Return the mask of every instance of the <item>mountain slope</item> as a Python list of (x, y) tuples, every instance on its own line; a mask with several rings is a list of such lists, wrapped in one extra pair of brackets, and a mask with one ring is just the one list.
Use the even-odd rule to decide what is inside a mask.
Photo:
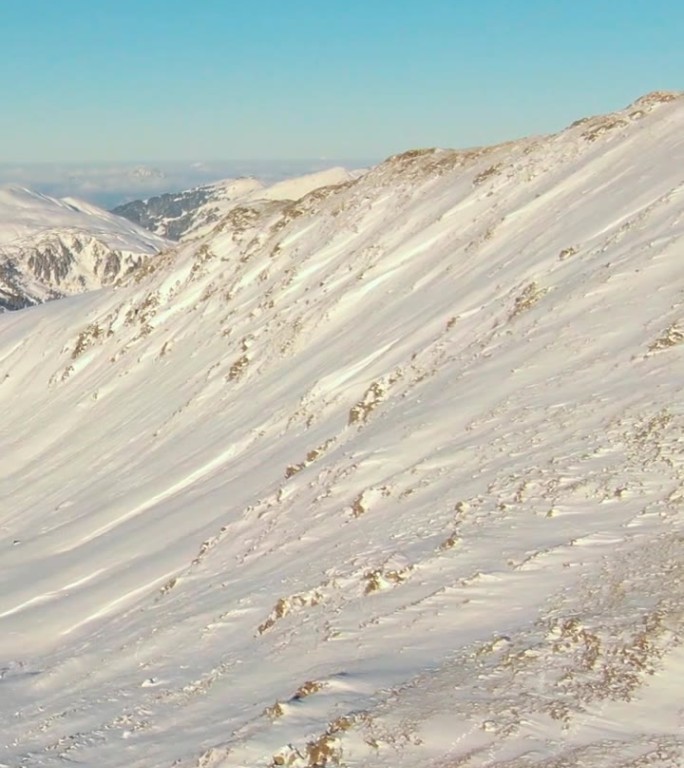
[(295, 201), (318, 188), (347, 182), (359, 175), (340, 168), (332, 169), (278, 182), (268, 186), (253, 178), (230, 179), (176, 193), (168, 193), (145, 200), (137, 200), (117, 207), (112, 211), (161, 236), (176, 240), (186, 240), (207, 234), (215, 224), (235, 207), (259, 200)]
[(623, 113), (579, 124), (558, 135), (476, 150), (411, 152), (392, 158), (353, 182), (316, 191), (294, 203), (262, 202), (235, 208), (205, 239), (168, 251), (129, 277), (119, 289), (87, 294), (0, 318), (0, 434), (4, 450), (0, 528), (0, 728), (6, 765), (191, 766), (454, 766), (512, 768), (535, 766), (678, 766), (684, 745), (679, 685), (684, 667), (682, 636), (684, 362), (681, 255), (684, 215), (682, 179), (684, 100), (661, 95), (643, 100)]
[(0, 309), (17, 309), (44, 301), (109, 285), (138, 266), (147, 258), (163, 248), (167, 242), (116, 216), (76, 199), (55, 199), (20, 187), (1, 187), (0, 192)]

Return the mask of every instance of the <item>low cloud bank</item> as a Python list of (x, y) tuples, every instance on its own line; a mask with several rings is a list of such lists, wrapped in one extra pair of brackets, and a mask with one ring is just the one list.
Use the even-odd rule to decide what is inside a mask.
[(180, 164), (163, 164), (64, 165), (56, 164), (0, 164), (0, 184), (18, 184), (55, 197), (74, 196), (109, 209), (131, 200), (149, 197), (167, 192), (178, 191), (227, 178), (250, 176), (272, 182), (336, 166), (342, 166), (352, 169), (366, 166), (374, 162), (367, 159), (346, 160), (323, 159), (280, 161), (239, 161), (203, 162)]

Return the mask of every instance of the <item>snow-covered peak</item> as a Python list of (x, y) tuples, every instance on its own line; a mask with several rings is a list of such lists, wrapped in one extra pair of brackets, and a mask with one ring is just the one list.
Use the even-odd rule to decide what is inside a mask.
[(167, 244), (164, 240), (128, 221), (88, 203), (73, 198), (57, 199), (22, 187), (0, 186), (0, 308), (18, 308), (62, 296), (93, 289), (112, 282), (161, 250)]
[(157, 249), (162, 243), (161, 239), (122, 218), (88, 203), (72, 198), (58, 199), (19, 186), (1, 186), (0, 191), (0, 246), (15, 242), (25, 237), (32, 237), (38, 233), (56, 229), (67, 230), (77, 230), (97, 235), (106, 241), (111, 240), (113, 246), (122, 242), (136, 243), (151, 250)]
[(341, 167), (333, 168), (278, 182), (266, 188), (262, 192), (253, 194), (253, 199), (288, 200), (294, 201), (300, 199), (311, 192), (319, 188), (343, 184), (359, 177), (359, 172), (355, 173)]

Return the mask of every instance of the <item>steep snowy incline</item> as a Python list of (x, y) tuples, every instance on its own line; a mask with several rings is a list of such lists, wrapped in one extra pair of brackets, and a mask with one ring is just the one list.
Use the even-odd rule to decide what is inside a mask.
[(109, 285), (138, 266), (148, 257), (157, 253), (167, 245), (166, 241), (119, 217), (84, 202), (73, 199), (56, 199), (19, 187), (6, 186), (0, 188), (0, 310), (19, 308), (44, 301)]
[(0, 764), (33, 768), (71, 763), (106, 768), (330, 766), (381, 768), (679, 767), (684, 747), (680, 681), (684, 672), (684, 465), (683, 100), (660, 93), (618, 114), (582, 122), (555, 136), (461, 152), (430, 150), (397, 155), (353, 182), (317, 190), (295, 202), (261, 201), (235, 207), (204, 239), (165, 251), (118, 286), (0, 317)]

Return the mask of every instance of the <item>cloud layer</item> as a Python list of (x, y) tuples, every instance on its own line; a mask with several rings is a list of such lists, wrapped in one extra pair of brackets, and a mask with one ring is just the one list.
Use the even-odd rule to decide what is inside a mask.
[(190, 188), (222, 179), (249, 176), (272, 182), (340, 165), (351, 169), (370, 165), (368, 160), (313, 159), (285, 161), (242, 161), (200, 162), (188, 164), (133, 164), (88, 165), (54, 164), (0, 164), (0, 183), (24, 186), (55, 197), (74, 196), (109, 209), (127, 201)]

